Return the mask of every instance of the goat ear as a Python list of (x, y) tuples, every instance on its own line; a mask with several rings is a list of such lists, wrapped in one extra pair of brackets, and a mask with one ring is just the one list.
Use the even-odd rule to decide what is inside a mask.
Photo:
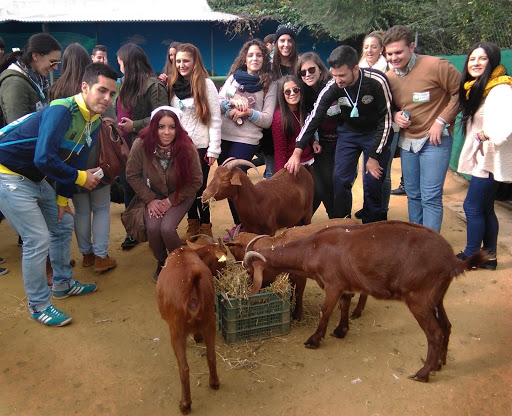
[(231, 185), (236, 186), (240, 186), (242, 185), (239, 177), (237, 174), (234, 174), (231, 179), (230, 181)]

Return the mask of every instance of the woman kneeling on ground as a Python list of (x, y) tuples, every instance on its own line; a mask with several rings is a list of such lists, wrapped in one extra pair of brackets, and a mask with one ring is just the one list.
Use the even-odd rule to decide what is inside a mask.
[(482, 247), (495, 257), (480, 267), (494, 271), (497, 266), (496, 253), (499, 224), (494, 209), (494, 204), (499, 182), (512, 182), (512, 120), (510, 116), (510, 107), (512, 103), (512, 77), (506, 76), (506, 68), (501, 63), (501, 50), (493, 43), (481, 42), (474, 45), (468, 54), (462, 74), (459, 97), (459, 105), (462, 111), (462, 124), (465, 140), (459, 159), (458, 172), (472, 175), (466, 198), (463, 205), (467, 222), (467, 242), (465, 250), (456, 256), (464, 260)]
[(126, 178), (138, 197), (145, 203), (144, 220), (146, 227), (149, 245), (158, 263), (154, 277), (155, 283), (167, 257), (175, 249), (181, 247), (180, 239), (177, 233), (177, 227), (191, 206), (198, 190), (203, 182), (201, 166), (198, 153), (192, 141), (181, 125), (176, 113), (180, 111), (168, 106), (162, 106), (155, 109), (151, 114), (151, 119), (149, 125), (143, 129), (133, 144), (128, 161), (126, 171)]

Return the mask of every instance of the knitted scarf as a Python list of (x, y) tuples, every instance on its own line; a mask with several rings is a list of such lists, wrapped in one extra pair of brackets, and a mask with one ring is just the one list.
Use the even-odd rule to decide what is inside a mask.
[[(497, 85), (502, 84), (509, 84), (512, 88), (512, 77), (506, 75), (506, 70), (504, 66), (500, 64), (496, 67), (492, 73), (488, 82), (484, 90), (483, 97), (484, 99), (488, 95), (491, 89)], [(468, 81), (464, 83), (464, 88), (466, 91), (466, 99), (469, 100), (470, 92), (472, 87), (477, 80)]]
[(172, 158), (172, 147), (173, 149), (172, 142), (169, 146), (165, 147), (158, 145), (157, 146), (155, 150), (155, 156), (161, 165), (164, 170), (166, 170)]
[(188, 98), (192, 96), (191, 89), (191, 85), (189, 80), (185, 80), (183, 76), (179, 75), (177, 80), (176, 81), (173, 86), (173, 91), (177, 98), (181, 100)]
[(233, 74), (234, 79), (243, 87), (243, 90), (249, 93), (254, 93), (262, 90), (263, 86), (260, 82), (260, 77), (257, 75), (252, 75), (245, 71), (241, 70), (236, 70)]
[(27, 66), (18, 59), (15, 64), (21, 68), (40, 95), (41, 101), (45, 104), (47, 103), (48, 91), (50, 86), (48, 78), (42, 76), (38, 73), (33, 70), (31, 66)]

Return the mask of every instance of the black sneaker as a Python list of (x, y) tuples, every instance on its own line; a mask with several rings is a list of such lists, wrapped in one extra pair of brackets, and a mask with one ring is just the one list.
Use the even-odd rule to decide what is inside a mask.
[(480, 266), (480, 268), (488, 270), (496, 270), (497, 266), (497, 259), (490, 259)]
[(124, 241), (122, 242), (121, 247), (124, 250), (129, 250), (136, 246), (140, 242), (130, 237), (132, 236), (127, 235)]
[(355, 212), (354, 216), (359, 219), (362, 219), (363, 215), (363, 209), (358, 210), (357, 212)]
[(158, 263), (157, 262), (157, 266), (153, 279), (156, 284), (158, 282), (158, 278), (163, 266)]
[(406, 194), (405, 189), (403, 184), (402, 183), (395, 189), (390, 191), (391, 195), (404, 195)]

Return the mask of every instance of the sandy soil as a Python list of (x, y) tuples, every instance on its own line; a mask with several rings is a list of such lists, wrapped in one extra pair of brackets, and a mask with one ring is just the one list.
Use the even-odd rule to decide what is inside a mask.
[[(305, 295), (305, 316), (302, 322), (294, 324), (290, 334), (276, 338), (227, 346), (217, 334), (217, 360), (221, 386), (217, 392), (209, 388), (204, 346), (189, 339), (188, 352), (192, 388), (192, 414), (213, 415), (405, 415), (512, 415), (512, 301), (510, 227), (511, 212), (498, 206), (501, 225), (498, 270), (494, 272), (482, 270), (473, 271), (453, 281), (445, 299), (447, 313), (453, 325), (447, 365), (426, 384), (407, 379), (421, 367), (427, 348), (425, 335), (403, 303), (370, 299), (361, 318), (352, 322), (349, 334), (342, 340), (327, 336), (318, 350), (306, 350), (302, 344), (316, 329), (323, 293), (313, 281), (308, 282)], [(72, 324), (63, 328), (48, 328), (31, 320), (27, 311), (20, 264), (21, 249), (16, 246), (16, 237), (5, 220), (0, 226), (0, 255), (6, 258), (10, 272), (0, 278), (0, 415), (177, 415), (180, 387), (176, 362), (170, 346), (168, 330), (156, 307), (152, 277), (156, 264), (146, 243), (124, 253), (119, 246), (125, 235), (119, 217), (123, 207), (112, 204), (111, 253), (118, 261), (118, 268), (101, 275), (81, 267), (81, 256), (74, 241), (72, 253), (78, 264), (74, 270), (77, 280), (98, 283), (98, 293), (82, 298), (70, 298), (54, 302), (57, 306), (73, 316)], [(450, 173), (446, 185), (446, 208), (442, 233), (458, 252), (465, 244), (465, 224), (458, 213), (467, 188)], [(231, 225), (226, 201), (219, 201), (213, 208), (214, 232), (220, 234)], [(389, 219), (407, 220), (406, 197), (392, 195)], [(362, 205), (360, 177), (354, 190), (354, 212)], [(339, 311), (334, 312), (328, 330), (332, 332), (339, 318)], [(322, 207), (312, 220), (316, 221), (326, 218)], [(399, 178), (399, 162), (393, 168), (394, 178)]]

